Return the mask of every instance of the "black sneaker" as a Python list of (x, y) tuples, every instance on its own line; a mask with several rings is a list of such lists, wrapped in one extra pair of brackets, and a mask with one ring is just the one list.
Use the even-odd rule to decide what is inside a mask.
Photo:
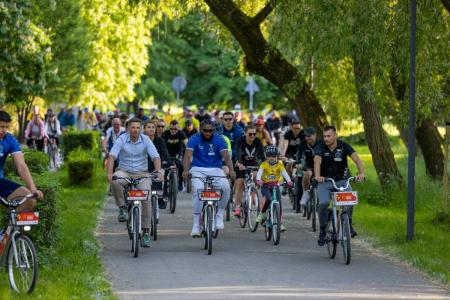
[(325, 228), (321, 228), (320, 231), (319, 235), (318, 244), (320, 246), (324, 246), (325, 244), (326, 230)]
[(354, 229), (352, 225), (350, 225), (350, 230), (351, 238), (353, 238), (357, 236), (357, 233)]
[(167, 203), (163, 200), (165, 199), (159, 198), (158, 199), (158, 203), (159, 209), (166, 209), (167, 205)]

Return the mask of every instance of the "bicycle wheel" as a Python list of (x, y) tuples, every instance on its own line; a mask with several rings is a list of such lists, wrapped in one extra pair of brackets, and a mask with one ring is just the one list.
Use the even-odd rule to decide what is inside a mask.
[[(303, 208), (301, 204), (300, 206), (300, 200), (303, 194), (303, 191), (301, 183), (301, 177), (297, 179), (300, 180), (297, 182), (294, 194), (295, 194), (295, 201), (297, 204), (296, 209), (296, 213), (300, 213), (302, 212), (302, 208), (304, 209), (304, 206)], [(305, 214), (303, 210), (303, 216), (305, 216)]]
[(247, 209), (247, 217), (248, 227), (251, 232), (255, 232), (257, 230), (258, 226), (258, 222), (255, 221), (259, 212), (260, 212), (260, 199), (259, 194), (256, 188), (255, 187), (251, 187), (250, 194), (250, 198), (248, 202)]
[(31, 240), (26, 235), (19, 234), (15, 238), (17, 257), (15, 255), (12, 242), (8, 250), (7, 263), (7, 269), (10, 285), (13, 290), (19, 293), (31, 293), (35, 286), (38, 274), (38, 260), (34, 246)]
[[(241, 229), (246, 227), (247, 219), (248, 219), (247, 215), (248, 199), (244, 199), (244, 200), (240, 208), (240, 214), (239, 221)], [(244, 196), (244, 198), (247, 198), (247, 196)]]
[(337, 239), (336, 237), (337, 235), (334, 220), (334, 216), (332, 215), (330, 219), (329, 217), (328, 223), (326, 229), (326, 236), (325, 238), (327, 246), (327, 251), (330, 258), (333, 259), (335, 258), (337, 245)]
[(157, 226), (158, 222), (157, 217), (157, 209), (158, 201), (156, 195), (152, 195), (151, 198), (151, 211), (152, 209), (151, 216), (151, 230), (153, 238), (153, 240), (157, 241)]
[(266, 241), (270, 241), (272, 237), (272, 221), (270, 217), (270, 210), (269, 208), (268, 213), (266, 212), (267, 219), (266, 220), (264, 224), (261, 224), (264, 226), (265, 230), (265, 237)]
[(314, 188), (313, 197), (309, 200), (312, 201), (311, 206), (311, 223), (313, 232), (316, 232), (317, 226), (317, 207), (318, 205), (317, 190), (315, 189)]
[(191, 179), (187, 179), (186, 182), (186, 191), (187, 193), (191, 193), (192, 191), (192, 183)]
[(178, 182), (177, 175), (175, 172), (171, 172), (169, 176), (170, 187), (169, 188), (169, 197), (170, 213), (174, 214), (176, 207), (177, 196), (178, 190)]
[(138, 257), (139, 253), (140, 241), (140, 232), (141, 228), (140, 227), (139, 212), (139, 208), (140, 207), (136, 206), (133, 209), (133, 230), (132, 249), (134, 257)]
[(279, 203), (274, 203), (273, 207), (273, 211), (272, 230), (272, 236), (274, 245), (278, 245), (280, 241), (280, 237), (281, 231), (280, 232), (281, 222), (281, 214), (280, 207)]
[(228, 223), (230, 220), (231, 213), (232, 207), (232, 190), (230, 193), (229, 199), (226, 206), (225, 213), (225, 219)]
[(341, 240), (341, 244), (343, 251), (344, 260), (346, 265), (350, 264), (351, 260), (351, 243), (350, 228), (348, 214), (346, 213), (342, 213), (341, 216), (341, 225), (340, 229), (342, 230)]
[(213, 211), (212, 207), (208, 205), (206, 209), (206, 223), (207, 221), (206, 228), (206, 235), (207, 243), (208, 255), (211, 255), (212, 251), (213, 230)]

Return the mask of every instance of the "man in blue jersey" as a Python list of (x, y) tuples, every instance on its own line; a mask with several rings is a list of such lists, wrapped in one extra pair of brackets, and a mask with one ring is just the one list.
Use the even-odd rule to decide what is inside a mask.
[(244, 136), (244, 131), (239, 125), (235, 124), (234, 114), (231, 112), (225, 112), (223, 115), (223, 121), (222, 134), (226, 136), (230, 139), (232, 151), (232, 153), (236, 153), (237, 148), (236, 150), (237, 140), (242, 136)]
[[(200, 132), (191, 136), (188, 142), (183, 161), (184, 170), (183, 173), (183, 178), (187, 178), (190, 171), (193, 177), (220, 176), (226, 176), (221, 165), (224, 160), (230, 171), (230, 175), (233, 179), (235, 176), (231, 159), (229, 154), (227, 145), (223, 137), (219, 134), (214, 132), (214, 125), (211, 120), (207, 119), (201, 123)], [(202, 208), (202, 204), (199, 199), (197, 191), (203, 189), (204, 186), (202, 180), (192, 178), (193, 196), (193, 225), (191, 233), (191, 237), (200, 237), (200, 216)], [(224, 229), (223, 214), (230, 192), (230, 184), (226, 178), (216, 178), (213, 183), (213, 188), (222, 190), (222, 198), (219, 202), (219, 206), (215, 220), (215, 225), (217, 229)]]
[[(43, 198), (43, 193), (37, 189), (24, 159), (23, 153), (21, 151), (20, 146), (16, 138), (10, 133), (8, 131), (11, 121), (10, 115), (4, 111), (0, 111), (0, 196), (9, 200), (22, 197), (32, 193), (37, 195), (39, 199)], [(21, 178), (25, 182), (26, 187), (20, 185), (3, 177), (3, 171), (6, 159), (10, 153)], [(34, 199), (30, 199), (17, 208), (20, 210), (33, 210), (35, 206), (36, 202)]]

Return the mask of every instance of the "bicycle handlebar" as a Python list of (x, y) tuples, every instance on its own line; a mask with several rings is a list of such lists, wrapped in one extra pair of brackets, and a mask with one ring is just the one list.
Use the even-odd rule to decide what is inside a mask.
[(350, 185), (350, 181), (355, 181), (356, 179), (356, 177), (350, 177), (346, 180), (347, 182), (345, 187), (337, 187), (336, 184), (335, 180), (332, 178), (325, 178), (325, 181), (331, 182), (333, 185), (334, 189), (339, 190), (337, 191), (342, 191), (346, 190), (349, 186)]
[[(30, 199), (36, 198), (39, 196), (35, 193), (33, 194), (29, 194), (25, 196), (22, 198), (16, 198), (9, 201), (6, 199), (2, 197), (0, 197), (0, 201), (5, 205), (9, 207), (17, 207), (24, 203), (26, 201)], [(22, 200), (19, 200), (20, 199)]]

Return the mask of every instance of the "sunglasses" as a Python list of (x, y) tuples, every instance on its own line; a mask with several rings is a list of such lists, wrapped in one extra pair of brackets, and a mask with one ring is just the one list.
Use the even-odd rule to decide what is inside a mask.
[(160, 128), (164, 128), (166, 126), (162, 125), (158, 125), (157, 127)]
[(231, 121), (234, 119), (230, 118), (223, 118), (224, 121)]
[(256, 136), (256, 133), (248, 133), (249, 136)]
[(202, 132), (207, 133), (211, 133), (215, 130), (211, 129), (202, 129)]

